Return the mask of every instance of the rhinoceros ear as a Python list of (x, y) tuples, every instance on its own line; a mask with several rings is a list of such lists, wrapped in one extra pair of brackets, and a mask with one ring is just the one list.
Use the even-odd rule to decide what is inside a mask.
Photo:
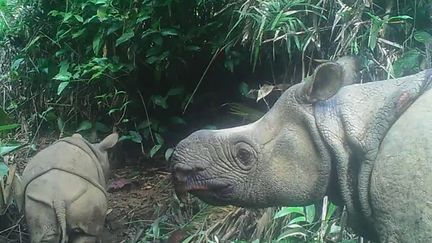
[(101, 151), (105, 151), (110, 148), (111, 148), (117, 143), (118, 139), (118, 134), (116, 133), (114, 133), (108, 136), (98, 144), (98, 146)]
[(76, 133), (71, 136), (74, 138), (78, 138), (82, 139), (83, 138), (81, 134), (77, 133)]
[(336, 94), (343, 85), (344, 78), (343, 77), (343, 69), (341, 65), (337, 63), (332, 62), (328, 62), (320, 65), (316, 69), (313, 75), (306, 80), (301, 91), (302, 100), (308, 103), (314, 103), (318, 101), (326, 100), (330, 98)]

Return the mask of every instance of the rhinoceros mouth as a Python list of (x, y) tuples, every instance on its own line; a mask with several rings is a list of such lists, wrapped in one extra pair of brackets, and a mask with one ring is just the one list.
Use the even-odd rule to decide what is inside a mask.
[(201, 198), (211, 197), (215, 199), (220, 200), (227, 198), (232, 194), (233, 190), (233, 186), (230, 184), (221, 180), (213, 179), (202, 180), (188, 179), (187, 181), (183, 182), (178, 181), (174, 181), (176, 191), (177, 195), (183, 195), (188, 192)]

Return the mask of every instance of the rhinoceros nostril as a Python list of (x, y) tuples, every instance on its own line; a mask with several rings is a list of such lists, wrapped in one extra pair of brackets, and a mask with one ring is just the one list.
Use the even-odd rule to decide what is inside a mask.
[(193, 167), (183, 164), (175, 164), (173, 170), (173, 174), (175, 179), (180, 182), (186, 182), (187, 179), (189, 175), (193, 173), (194, 171)]
[(187, 182), (187, 181), (190, 177), (194, 177), (198, 172), (205, 170), (204, 168), (200, 166), (196, 166), (192, 167), (192, 166), (186, 164), (178, 163), (179, 164), (175, 164), (173, 168), (173, 175), (175, 179), (178, 182)]

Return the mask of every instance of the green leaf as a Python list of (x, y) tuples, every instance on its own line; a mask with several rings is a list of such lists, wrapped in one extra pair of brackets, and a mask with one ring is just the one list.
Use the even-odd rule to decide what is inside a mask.
[(333, 205), (335, 204), (330, 203), (327, 210), (326, 219), (324, 220), (328, 221), (333, 215), (337, 207), (338, 206)]
[(119, 141), (128, 140), (132, 141), (136, 143), (140, 143), (142, 142), (142, 138), (141, 134), (136, 131), (128, 131), (128, 134), (126, 135), (121, 136), (119, 139)]
[(67, 21), (74, 15), (72, 13), (66, 12), (65, 14), (64, 12), (63, 18), (63, 22), (65, 23), (69, 22)]
[(155, 154), (159, 151), (162, 146), (163, 145), (158, 144), (158, 145), (153, 146), (151, 150), (150, 151), (150, 157), (153, 158)]
[(102, 44), (103, 31), (101, 30), (99, 30), (95, 36), (93, 40), (93, 44), (92, 45), (94, 54), (97, 55), (100, 51)]
[(78, 31), (72, 34), (72, 38), (76, 38), (82, 35), (86, 30), (87, 29), (83, 28)]
[(414, 39), (424, 44), (428, 43), (432, 41), (432, 35), (427, 32), (423, 31), (416, 31), (414, 35)]
[(178, 35), (178, 31), (174, 29), (165, 29), (161, 31), (161, 35), (164, 36), (176, 36)]
[(172, 155), (174, 151), (174, 149), (172, 148), (168, 148), (165, 152), (165, 160), (168, 161), (170, 160), (170, 158)]
[(62, 82), (58, 85), (57, 94), (57, 95), (61, 95), (64, 90), (69, 84), (71, 82)]
[(419, 71), (419, 69), (421, 58), (421, 54), (419, 51), (415, 50), (411, 50), (404, 53), (403, 56), (394, 62), (393, 67), (394, 73), (396, 77), (399, 77), (403, 76), (405, 71), (410, 71), (408, 72), (413, 73)]
[(156, 139), (157, 143), (162, 145), (163, 143), (164, 145), (164, 140), (162, 136), (158, 133), (156, 133), (154, 134)]
[(107, 35), (110, 35), (115, 32), (121, 28), (121, 25), (117, 23), (112, 24), (110, 27), (109, 27), (107, 31)]
[(129, 31), (122, 34), (123, 35), (119, 37), (116, 41), (115, 47), (116, 46), (118, 46), (134, 37), (135, 34), (133, 30), (129, 30)]
[(136, 143), (140, 143), (142, 142), (142, 138), (140, 134), (138, 132), (134, 131), (129, 131), (130, 139), (132, 141)]
[(121, 110), (117, 108), (112, 108), (114, 109), (110, 109), (108, 113), (108, 115), (112, 115), (113, 113), (118, 112)]
[(184, 88), (171, 88), (168, 92), (166, 96), (175, 96), (180, 95), (184, 93)]
[(83, 23), (84, 20), (82, 19), (84, 18), (79, 15), (74, 15), (75, 19), (80, 22)]
[(14, 61), (11, 66), (11, 70), (18, 70), (19, 66), (23, 63), (25, 59), (23, 58), (19, 58), (15, 60)]
[(174, 116), (170, 118), (170, 120), (173, 124), (180, 125), (186, 125), (186, 123), (184, 119), (178, 116)]
[(268, 95), (274, 90), (275, 86), (266, 84), (262, 85), (258, 91), (257, 97), (256, 101), (258, 102), (260, 100), (264, 98)]
[(70, 81), (72, 74), (68, 71), (70, 63), (66, 61), (62, 61), (59, 65), (60, 65), (59, 71), (60, 72), (53, 77), (54, 80), (65, 81)]
[(294, 224), (302, 222), (307, 222), (306, 217), (304, 216), (300, 216), (296, 217), (293, 219), (289, 221), (288, 225)]
[(277, 238), (276, 242), (279, 242), (284, 239), (287, 238), (295, 236), (300, 237), (305, 237), (307, 236), (307, 232), (306, 229), (298, 225), (290, 225), (290, 227), (296, 227), (285, 231)]
[(14, 129), (20, 127), (20, 124), (10, 124), (6, 125), (1, 125), (0, 128), (0, 132), (9, 131)]
[(93, 3), (98, 5), (99, 4), (107, 4), (107, 0), (92, 0)]
[(305, 207), (306, 216), (306, 220), (308, 223), (312, 223), (314, 220), (316, 211), (315, 213), (315, 207), (314, 205), (310, 205)]
[(392, 21), (409, 20), (414, 19), (410, 16), (406, 15), (401, 15), (399, 16), (394, 16), (389, 18), (388, 20), (389, 22)]
[(70, 80), (71, 78), (71, 74), (69, 73), (65, 73), (67, 74), (57, 74), (57, 75), (53, 77), (53, 79), (61, 81), (65, 81), (65, 82)]
[(155, 105), (162, 107), (163, 109), (167, 109), (168, 107), (168, 105), (166, 101), (166, 98), (163, 97), (159, 95), (155, 95), (151, 97), (151, 99)]
[(370, 14), (369, 15), (371, 18), (371, 25), (369, 35), (368, 43), (368, 47), (373, 50), (375, 48), (378, 38), (378, 34), (382, 27), (384, 23), (382, 19), (377, 16)]
[(199, 51), (201, 48), (197, 46), (187, 46), (186, 45), (185, 50), (190, 51)]
[(7, 154), (17, 150), (24, 146), (25, 145), (19, 144), (17, 145), (4, 145), (0, 146), (0, 156), (3, 156)]
[(4, 177), (8, 175), (9, 171), (9, 169), (7, 165), (4, 162), (0, 162), (0, 178), (2, 181)]
[(239, 90), (242, 96), (247, 97), (248, 97), (248, 95), (250, 91), (248, 84), (244, 82), (241, 82), (239, 85)]
[(100, 22), (101, 20), (101, 22), (107, 19), (107, 8), (106, 6), (102, 6), (97, 9), (97, 13), (96, 14), (99, 19)]
[(35, 44), (41, 37), (42, 36), (38, 36), (35, 38), (24, 47), (22, 51), (25, 52), (27, 52), (29, 48), (31, 48), (34, 44), (35, 46)]
[(92, 128), (92, 124), (89, 120), (85, 120), (83, 121), (82, 121), (76, 131), (77, 132), (84, 131), (88, 130)]
[(280, 218), (286, 216), (290, 214), (297, 213), (302, 215), (306, 214), (304, 212), (304, 208), (302, 207), (283, 207), (275, 214), (274, 219)]

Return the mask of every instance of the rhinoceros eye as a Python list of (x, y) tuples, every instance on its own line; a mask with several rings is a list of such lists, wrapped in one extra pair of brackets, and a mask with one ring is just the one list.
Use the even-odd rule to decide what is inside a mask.
[(244, 165), (246, 166), (250, 166), (255, 160), (255, 153), (253, 149), (249, 144), (243, 142), (239, 142), (241, 143), (236, 144), (236, 148), (235, 155), (236, 159)]
[(245, 162), (250, 161), (251, 153), (247, 150), (243, 148), (242, 148), (238, 150), (237, 155), (237, 156), (240, 160)]

